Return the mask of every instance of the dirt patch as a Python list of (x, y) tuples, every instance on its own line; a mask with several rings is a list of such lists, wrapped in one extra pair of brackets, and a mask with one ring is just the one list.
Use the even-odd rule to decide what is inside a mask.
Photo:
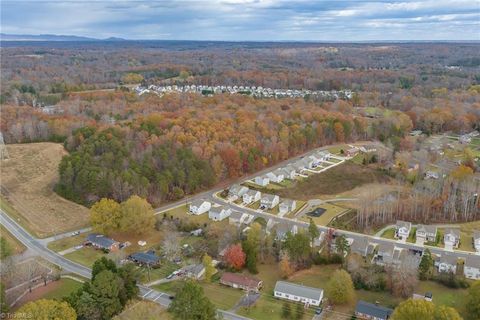
[(276, 192), (281, 197), (305, 200), (324, 195), (332, 195), (342, 193), (368, 183), (384, 183), (389, 182), (390, 178), (374, 168), (349, 162), (347, 162), (319, 174), (314, 174), (303, 180), (297, 182), (292, 186)]
[(13, 309), (17, 309), (28, 302), (33, 301), (40, 299), (49, 293), (56, 290), (61, 287), (62, 283), (59, 281), (54, 281), (49, 283), (48, 282), (46, 286), (41, 286), (24, 295), (16, 304)]
[(34, 143), (30, 144), (21, 144), (7, 145), (9, 159), (1, 161), (2, 194), (20, 215), (24, 218), (28, 228), (40, 237), (44, 237), (54, 233), (59, 233), (85, 226), (88, 222), (88, 209), (82, 206), (66, 200), (55, 193), (53, 189), (58, 180), (58, 166), (63, 156), (67, 154), (62, 145), (54, 143)]

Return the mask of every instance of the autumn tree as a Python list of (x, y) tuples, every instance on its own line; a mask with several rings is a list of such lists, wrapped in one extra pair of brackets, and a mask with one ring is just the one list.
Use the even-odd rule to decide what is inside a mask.
[(248, 231), (246, 239), (242, 243), (242, 248), (245, 253), (246, 257), (246, 266), (251, 273), (257, 273), (257, 260), (258, 254), (260, 250), (260, 244), (263, 236), (262, 231), (262, 227), (257, 221), (251, 225), (251, 227)]
[(90, 209), (90, 221), (94, 230), (101, 233), (107, 233), (118, 230), (121, 218), (120, 206), (115, 200), (104, 198), (94, 204)]
[(205, 281), (210, 282), (212, 277), (215, 272), (215, 267), (213, 266), (212, 259), (208, 254), (205, 254), (202, 259), (202, 263), (205, 269)]
[(416, 300), (412, 299), (408, 299), (397, 306), (394, 311), (391, 317), (392, 320), (410, 320), (415, 319), (430, 320), (434, 320), (435, 310), (435, 305), (431, 302), (421, 299)]
[(434, 317), (434, 320), (463, 320), (463, 318), (459, 315), (458, 311), (451, 307), (445, 306), (446, 305), (444, 305), (436, 306)]
[(20, 319), (22, 314), (28, 315), (34, 319), (43, 320), (57, 319), (72, 320), (77, 320), (77, 315), (74, 309), (66, 302), (55, 300), (45, 299), (41, 299), (35, 301), (29, 302), (21, 307), (16, 313)]
[(121, 230), (134, 232), (140, 234), (146, 231), (153, 229), (155, 224), (155, 219), (153, 209), (152, 207), (146, 200), (135, 195), (132, 195), (127, 201), (123, 202), (120, 206), (120, 226)]
[(466, 308), (468, 314), (467, 319), (472, 320), (476, 319), (480, 319), (480, 281), (477, 280), (472, 284), (468, 290), (468, 291), (465, 308)]
[(236, 245), (231, 245), (226, 251), (224, 256), (225, 260), (229, 267), (234, 269), (236, 270), (240, 270), (244, 267), (246, 259), (246, 256), (242, 249), (242, 246), (239, 244), (234, 244)]
[(287, 279), (294, 271), (291, 265), (289, 255), (288, 257), (288, 253), (284, 252), (281, 257), (281, 259), (279, 263), (281, 277), (285, 279)]
[(337, 304), (345, 304), (350, 302), (355, 298), (355, 293), (353, 283), (350, 274), (344, 270), (336, 270), (328, 282), (326, 286), (326, 292), (327, 296), (332, 303)]

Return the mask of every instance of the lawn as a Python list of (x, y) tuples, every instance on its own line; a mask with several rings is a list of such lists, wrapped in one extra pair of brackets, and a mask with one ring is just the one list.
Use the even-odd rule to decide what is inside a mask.
[(187, 220), (197, 223), (201, 226), (205, 225), (207, 223), (211, 222), (208, 217), (208, 213), (204, 213), (200, 215), (193, 215), (189, 213), (188, 209), (188, 205), (184, 205), (177, 207), (165, 212), (160, 213), (158, 216), (159, 218), (164, 217), (168, 217), (166, 218), (173, 219), (177, 218), (183, 220), (189, 219)]
[(48, 243), (47, 247), (52, 250), (56, 252), (59, 252), (73, 247), (82, 244), (85, 240), (87, 236), (86, 234), (81, 234), (79, 235), (78, 235), (61, 239)]
[[(322, 204), (317, 207), (322, 208), (327, 210), (320, 216), (318, 217), (312, 217), (313, 221), (314, 219), (315, 224), (320, 225), (326, 226), (335, 217), (339, 215), (349, 211), (351, 209), (342, 207), (329, 203), (324, 203)], [(311, 217), (305, 214), (300, 219), (308, 222), (310, 218)], [(316, 208), (312, 208), (313, 211)]]
[(297, 213), (302, 210), (307, 203), (306, 201), (300, 200), (296, 200), (296, 209), (286, 214), (285, 217), (294, 218)]
[(306, 200), (318, 197), (322, 195), (332, 195), (344, 192), (365, 184), (375, 182), (386, 182), (390, 180), (385, 174), (375, 169), (368, 166), (359, 165), (351, 162), (345, 162), (326, 171), (319, 174), (314, 174), (303, 180), (295, 182), (292, 186), (278, 191), (277, 194), (281, 197), (286, 198)]
[(42, 298), (47, 299), (61, 299), (69, 295), (73, 292), (80, 288), (83, 284), (80, 282), (70, 279), (65, 278), (57, 281), (58, 285), (52, 290), (45, 294)]
[(463, 309), (463, 304), (466, 298), (467, 293), (467, 289), (454, 289), (446, 287), (438, 283), (431, 281), (421, 281), (416, 289), (416, 293), (423, 294), (426, 292), (432, 292), (433, 296), (433, 302), (438, 305), (444, 305), (448, 306), (453, 307), (460, 311)]
[(480, 230), (480, 221), (474, 221), (472, 222), (459, 224), (460, 232), (461, 236), (461, 240), (459, 249), (461, 250), (470, 251), (475, 251), (472, 241), (473, 233), (476, 230)]
[(12, 255), (18, 254), (24, 251), (26, 248), (23, 244), (14, 237), (13, 236), (3, 225), (0, 225), (0, 235), (5, 239), (9, 246), (12, 250)]
[(150, 271), (150, 278), (149, 280), (148, 273), (148, 269), (146, 268), (138, 268), (138, 269), (140, 273), (140, 279), (142, 283), (147, 283), (156, 280), (165, 278), (174, 271), (181, 268), (180, 267), (180, 266), (174, 263), (167, 260), (163, 260), (161, 263), (159, 268), (151, 268)]
[(94, 249), (90, 247), (85, 247), (83, 248), (67, 254), (64, 257), (80, 264), (89, 267), (91, 267), (96, 260), (104, 256), (106, 256), (102, 251)]
[(11, 144), (6, 146), (10, 157), (8, 160), (2, 161), (2, 183), (4, 198), (15, 210), (8, 210), (2, 202), (2, 207), (15, 218), (22, 217), (19, 222), (35, 235), (42, 238), (55, 233), (65, 232), (87, 226), (89, 216), (87, 208), (63, 198), (56, 194), (53, 189), (59, 178), (58, 168), (61, 158), (68, 154), (61, 143), (44, 143)]
[[(228, 310), (232, 308), (240, 299), (245, 293), (244, 291), (238, 289), (234, 289), (217, 283), (206, 283), (202, 281), (197, 282), (202, 286), (205, 294), (216, 307), (224, 310)], [(172, 294), (176, 294), (183, 284), (181, 280), (177, 280), (153, 286), (155, 289), (166, 292)]]
[(389, 239), (395, 239), (394, 234), (395, 236), (395, 228), (390, 228), (386, 230), (385, 230), (381, 236), (381, 237)]
[(173, 316), (170, 315), (165, 308), (156, 303), (149, 301), (133, 301), (132, 303), (126, 306), (123, 312), (113, 318), (113, 320), (168, 320), (172, 320)]

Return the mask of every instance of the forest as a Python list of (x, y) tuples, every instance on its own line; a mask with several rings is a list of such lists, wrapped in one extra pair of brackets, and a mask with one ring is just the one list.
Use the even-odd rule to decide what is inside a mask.
[[(56, 187), (58, 193), (79, 203), (90, 205), (102, 197), (110, 197), (121, 203), (135, 193), (146, 198), (153, 205), (180, 198), (228, 179), (251, 173), (314, 148), (330, 144), (366, 140), (379, 140), (397, 153), (408, 148), (407, 135), (415, 129), (431, 134), (447, 132), (464, 133), (480, 128), (480, 62), (477, 57), (478, 44), (425, 43), (421, 44), (350, 44), (278, 43), (272, 44), (232, 43), (210, 44), (190, 42), (159, 42), (75, 44), (11, 44), (1, 49), (4, 66), (1, 78), (1, 118), (0, 127), (6, 143), (21, 143), (41, 141), (62, 142), (70, 153), (60, 164), (60, 181)], [(220, 94), (207, 97), (191, 93), (158, 96), (151, 94), (139, 96), (131, 89), (138, 84), (157, 84), (252, 85), (279, 88), (322, 90), (352, 90), (354, 94), (351, 100), (315, 101), (308, 99), (261, 99), (239, 95)], [(435, 194), (447, 194), (452, 185), (445, 183)]]

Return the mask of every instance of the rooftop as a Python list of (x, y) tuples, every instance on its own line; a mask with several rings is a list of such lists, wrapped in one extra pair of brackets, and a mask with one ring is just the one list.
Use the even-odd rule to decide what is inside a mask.
[(250, 288), (254, 288), (258, 287), (261, 282), (262, 281), (258, 279), (253, 277), (249, 277), (242, 274), (233, 273), (227, 272), (226, 272), (222, 275), (221, 280), (221, 282), (233, 283), (238, 284), (242, 286)]
[(310, 287), (305, 286), (289, 282), (281, 281), (277, 281), (275, 287), (274, 291), (276, 291), (288, 294), (306, 298), (316, 300), (320, 300), (323, 296), (323, 290), (321, 289)]
[(393, 310), (388, 308), (370, 303), (361, 300), (357, 303), (355, 311), (360, 313), (381, 319), (387, 319), (393, 312)]

